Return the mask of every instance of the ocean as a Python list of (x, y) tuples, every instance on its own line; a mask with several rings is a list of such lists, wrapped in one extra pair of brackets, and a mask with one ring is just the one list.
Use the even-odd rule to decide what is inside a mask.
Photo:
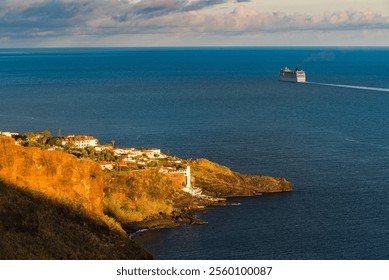
[[(209, 224), (149, 231), (138, 234), (135, 239), (151, 252), (156, 259), (389, 259), (389, 48), (141, 48), (105, 49), (101, 48), (71, 49), (0, 49), (0, 131), (22, 132), (49, 129), (52, 133), (93, 135), (105, 144), (114, 139), (117, 146), (144, 147), (156, 147), (182, 158), (207, 158), (243, 173), (269, 175), (287, 178), (293, 185), (294, 192), (231, 199), (236, 205), (209, 208), (198, 216)], [(278, 71), (285, 66), (303, 68), (310, 83), (302, 84), (278, 82)]]

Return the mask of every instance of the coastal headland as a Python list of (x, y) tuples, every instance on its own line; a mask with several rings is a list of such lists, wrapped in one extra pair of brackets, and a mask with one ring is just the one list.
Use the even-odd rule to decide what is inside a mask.
[(99, 145), (97, 139), (91, 136), (78, 136), (54, 137), (46, 131), (41, 133), (0, 133), (0, 168), (0, 232), (2, 237), (0, 241), (0, 259), (147, 259), (153, 257), (132, 241), (128, 234), (140, 229), (178, 226), (188, 223), (202, 223), (196, 219), (196, 212), (210, 205), (226, 205), (229, 197), (258, 195), (267, 192), (283, 192), (292, 190), (291, 183), (285, 179), (263, 176), (240, 174), (206, 159), (188, 160), (165, 154), (158, 149), (116, 148), (113, 140), (111, 144)]

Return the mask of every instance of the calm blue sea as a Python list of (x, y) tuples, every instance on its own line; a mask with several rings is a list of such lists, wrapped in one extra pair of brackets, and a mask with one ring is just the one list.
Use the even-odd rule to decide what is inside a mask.
[[(0, 131), (13, 131), (22, 132), (49, 129), (55, 136), (60, 128), (62, 134), (72, 133), (94, 135), (106, 144), (115, 138), (117, 146), (158, 147), (180, 157), (189, 158), (205, 157), (244, 173), (282, 176), (293, 182), (294, 192), (233, 199), (239, 206), (209, 208), (206, 215), (201, 215), (209, 224), (145, 232), (135, 238), (160, 259), (389, 259), (389, 48), (383, 48), (183, 48), (140, 49), (0, 49)], [(305, 69), (308, 81), (334, 85), (282, 83), (278, 81), (278, 70), (286, 66)], [(336, 85), (370, 87), (366, 89), (337, 87)]]

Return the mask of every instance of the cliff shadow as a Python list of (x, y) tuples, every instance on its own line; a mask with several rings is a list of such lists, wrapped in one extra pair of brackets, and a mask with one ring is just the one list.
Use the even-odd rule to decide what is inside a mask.
[(81, 209), (75, 209), (68, 205), (51, 200), (41, 193), (9, 184), (0, 180), (0, 259), (128, 259), (149, 259), (153, 257), (123, 233), (110, 227), (101, 219), (89, 215)]

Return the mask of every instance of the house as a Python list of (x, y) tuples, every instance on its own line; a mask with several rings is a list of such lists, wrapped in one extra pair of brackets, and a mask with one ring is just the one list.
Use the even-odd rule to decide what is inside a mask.
[(113, 164), (108, 162), (102, 161), (104, 162), (99, 162), (100, 166), (103, 170), (112, 170), (113, 168)]
[(158, 158), (166, 158), (166, 155), (162, 154), (160, 149), (156, 149), (152, 148), (154, 149), (148, 149), (143, 151), (143, 152), (147, 157), (151, 159)]
[(123, 158), (122, 161), (125, 162), (129, 162), (136, 163), (136, 160), (132, 157), (128, 157), (130, 156)]
[(115, 156), (119, 156), (128, 154), (128, 150), (121, 148), (113, 148), (113, 152)]
[(169, 167), (162, 167), (159, 169), (159, 173), (167, 174), (170, 173), (174, 173), (175, 170), (173, 168)]
[(62, 145), (68, 145), (72, 144), (73, 145), (77, 148), (96, 147), (98, 142), (98, 139), (94, 138), (93, 136), (81, 135), (76, 135), (78, 136), (72, 135), (70, 135), (65, 138), (62, 139)]
[(116, 166), (121, 167), (126, 167), (129, 165), (125, 162), (120, 161), (122, 162), (118, 162), (117, 161)]
[(129, 157), (133, 157), (140, 156), (144, 153), (140, 150), (139, 150), (132, 148), (127, 148), (126, 151), (126, 155)]
[(95, 150), (99, 152), (101, 152), (107, 150), (111, 150), (113, 149), (112, 146), (105, 146), (97, 145), (96, 147), (95, 145)]
[(19, 133), (11, 132), (1, 132), (0, 130), (0, 135), (8, 137), (11, 137), (19, 135)]

